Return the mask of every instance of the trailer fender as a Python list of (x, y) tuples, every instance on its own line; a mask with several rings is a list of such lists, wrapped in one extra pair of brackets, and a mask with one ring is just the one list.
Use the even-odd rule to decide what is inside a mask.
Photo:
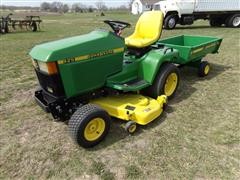
[(155, 78), (155, 77), (159, 71), (159, 70), (162, 65), (163, 64), (169, 62), (173, 62), (177, 59), (179, 58), (179, 54), (178, 50), (171, 48), (165, 48), (162, 50), (153, 50), (150, 52), (148, 54), (145, 58), (140, 64), (139, 71), (139, 77), (152, 84)]

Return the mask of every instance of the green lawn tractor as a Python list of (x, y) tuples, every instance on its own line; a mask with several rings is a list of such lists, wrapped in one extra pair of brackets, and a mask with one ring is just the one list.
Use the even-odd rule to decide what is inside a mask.
[(173, 97), (179, 84), (180, 79), (178, 66), (185, 65), (197, 67), (200, 76), (205, 76), (209, 73), (210, 67), (208, 63), (201, 60), (207, 53), (216, 53), (222, 40), (219, 38), (211, 37), (189, 36), (183, 35), (166, 39), (159, 40), (161, 35), (163, 19), (164, 19), (162, 12), (158, 11), (152, 11), (143, 13), (137, 23), (133, 34), (125, 39), (120, 36), (123, 29), (131, 25), (124, 22), (107, 20), (103, 22), (111, 26), (113, 32), (100, 29), (84, 35), (64, 39), (35, 46), (30, 53), (40, 85), (40, 89), (35, 92), (35, 97), (36, 101), (46, 112), (50, 112), (55, 120), (68, 120), (69, 130), (72, 137), (80, 146), (87, 148), (95, 145), (102, 141), (109, 131), (111, 118), (110, 116), (127, 121), (125, 127), (128, 133), (134, 133), (136, 129), (137, 125), (146, 125), (161, 115), (167, 102), (167, 99)]

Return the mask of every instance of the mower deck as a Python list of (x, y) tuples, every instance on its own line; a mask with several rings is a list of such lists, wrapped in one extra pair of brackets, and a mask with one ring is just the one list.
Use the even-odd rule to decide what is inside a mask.
[(91, 101), (91, 103), (98, 105), (106, 111), (107, 111), (109, 115), (120, 119), (130, 121), (130, 120), (136, 122), (136, 123), (141, 125), (145, 125), (149, 123), (158, 117), (163, 111), (164, 106), (167, 102), (167, 97), (164, 95), (160, 96), (159, 95), (157, 99), (155, 99), (138, 94), (124, 94), (120, 95), (117, 95), (99, 98)]

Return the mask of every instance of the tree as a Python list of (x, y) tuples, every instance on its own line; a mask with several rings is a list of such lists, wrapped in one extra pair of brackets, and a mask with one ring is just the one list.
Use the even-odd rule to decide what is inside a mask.
[(82, 11), (87, 9), (87, 7), (86, 6), (80, 3), (74, 3), (72, 6), (72, 11), (75, 12), (84, 12)]
[(94, 8), (91, 6), (88, 7), (88, 12), (90, 12), (90, 13), (94, 11)]
[(51, 13), (52, 12), (62, 12), (63, 7), (63, 3), (61, 2), (52, 2), (50, 6)]
[(62, 12), (65, 13), (67, 13), (69, 10), (69, 6), (66, 4), (64, 4), (62, 8)]
[(107, 6), (105, 4), (102, 0), (100, 0), (94, 4), (96, 5), (96, 6), (99, 11), (107, 10)]
[(132, 5), (134, 0), (130, 0), (128, 6), (128, 7), (131, 11)]
[(121, 5), (118, 9), (123, 10), (127, 10), (128, 9), (125, 5)]
[(46, 2), (42, 2), (44, 3), (41, 3), (40, 8), (42, 11), (49, 11), (50, 9), (50, 3)]

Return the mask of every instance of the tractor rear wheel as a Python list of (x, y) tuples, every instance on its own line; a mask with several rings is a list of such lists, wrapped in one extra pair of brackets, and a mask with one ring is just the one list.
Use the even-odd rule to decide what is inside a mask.
[(74, 141), (79, 145), (85, 148), (93, 147), (94, 146), (100, 143), (105, 137), (108, 133), (110, 128), (110, 117), (106, 111), (95, 105), (91, 104), (87, 104), (79, 108), (72, 116), (69, 121), (69, 131)]
[(156, 98), (161, 95), (165, 94), (168, 98), (172, 98), (175, 94), (177, 90), (180, 80), (180, 76), (178, 68), (173, 64), (169, 63), (167, 63), (162, 65), (157, 76), (156, 77), (152, 85), (145, 90), (146, 94), (147, 95), (153, 98)]

